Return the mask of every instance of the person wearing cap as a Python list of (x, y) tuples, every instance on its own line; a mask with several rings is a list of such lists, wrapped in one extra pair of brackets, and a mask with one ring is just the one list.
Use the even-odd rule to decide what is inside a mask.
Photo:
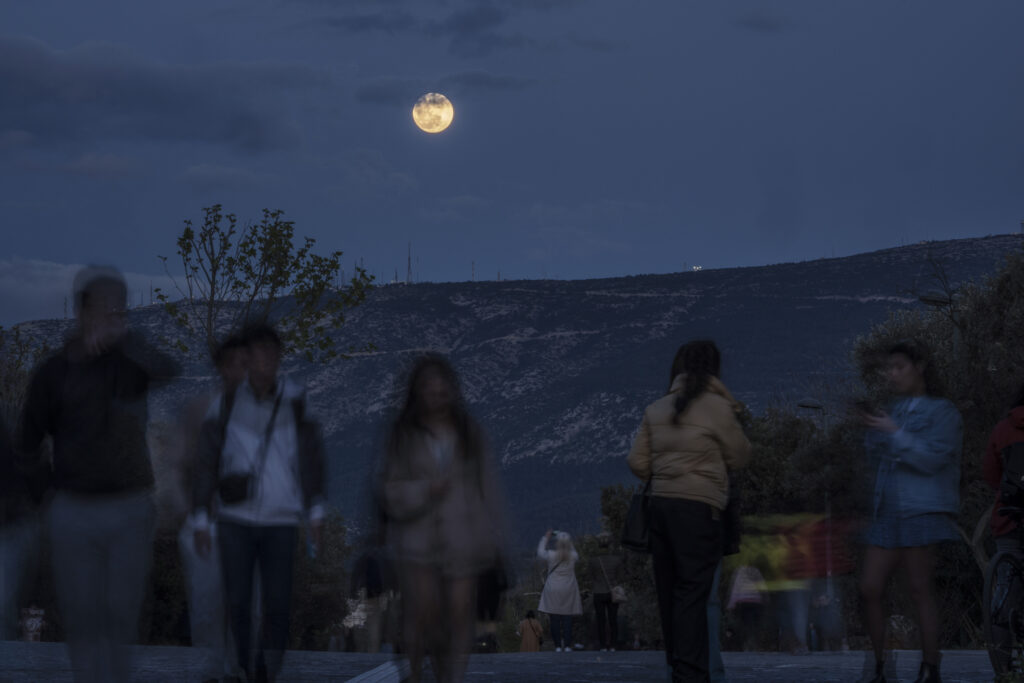
[(127, 290), (120, 272), (108, 267), (86, 267), (75, 276), (73, 295), (77, 327), (60, 349), (37, 366), (29, 383), (17, 444), (25, 460), (34, 464), (43, 459), (43, 440), (52, 437), (52, 495), (47, 522), (52, 552), (54, 581), (76, 681), (129, 681), (131, 677), (130, 644), (137, 639), (139, 616), (146, 589), (156, 511), (153, 497), (154, 479), (146, 437), (148, 417), (147, 395), (155, 383), (173, 378), (179, 370), (176, 362), (127, 329), (125, 317)]

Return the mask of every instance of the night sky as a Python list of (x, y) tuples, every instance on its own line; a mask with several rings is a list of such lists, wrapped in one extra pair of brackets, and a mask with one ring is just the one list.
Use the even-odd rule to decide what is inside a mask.
[[(126, 271), (135, 296), (164, 280), (157, 255), (171, 255), (184, 218), (200, 219), (202, 207), (220, 202), (244, 221), (258, 220), (262, 208), (281, 208), (322, 251), (342, 249), (347, 269), (358, 258), (383, 281), (404, 276), (409, 242), (416, 280), (459, 280), (504, 278), (586, 278), (792, 261), (844, 255), (919, 241), (1015, 232), (1024, 216), (1024, 2), (810, 0), (769, 2), (652, 0), (178, 0), (158, 3), (135, 0), (0, 0), (0, 324), (61, 315), (71, 276), (80, 263), (110, 263)], [(444, 92), (455, 105), (455, 120), (447, 131), (431, 136), (413, 126), (411, 107), (425, 92)]]

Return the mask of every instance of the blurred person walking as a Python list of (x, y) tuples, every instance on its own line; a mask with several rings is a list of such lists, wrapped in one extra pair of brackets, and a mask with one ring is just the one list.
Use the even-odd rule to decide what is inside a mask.
[(76, 681), (128, 682), (132, 676), (129, 645), (137, 640), (140, 614), (152, 551), (151, 544), (155, 521), (154, 480), (146, 438), (148, 417), (147, 394), (154, 383), (177, 375), (177, 363), (128, 330), (125, 323), (126, 287), (120, 272), (108, 267), (85, 267), (74, 277), (73, 296), (77, 327), (60, 350), (40, 364), (30, 381), (18, 445), (29, 459), (39, 459), (44, 438), (52, 437), (52, 497), (48, 517), (55, 586), (66, 631), (70, 658)]
[[(541, 594), (538, 610), (549, 615), (551, 633), (556, 652), (570, 651), (573, 645), (572, 632), (572, 616), (582, 615), (582, 602), (575, 572), (575, 564), (579, 560), (579, 556), (573, 545), (571, 535), (561, 530), (556, 534), (549, 529), (540, 540), (537, 551), (538, 558), (545, 561), (547, 565), (547, 575)], [(548, 546), (553, 534), (555, 538), (555, 548), (549, 550)]]
[(39, 498), (45, 488), (48, 477), (49, 463), (38, 463), (29, 471), (17, 460), (12, 438), (4, 421), (0, 418), (0, 640), (14, 640), (18, 638), (19, 611), (27, 578), (36, 562), (40, 535), (38, 515)]
[(611, 533), (603, 532), (596, 537), (600, 553), (589, 561), (592, 596), (597, 624), (598, 644), (601, 651), (615, 651), (618, 644), (618, 606), (626, 598), (621, 584), (622, 558), (619, 554), (611, 552)]
[(418, 358), (410, 372), (403, 405), (391, 428), (379, 475), (380, 499), (385, 517), (385, 536), (397, 569), (402, 599), (404, 653), (409, 657), (411, 682), (421, 681), (424, 658), (429, 651), (439, 683), (455, 683), (463, 680), (472, 641), (479, 577), (502, 561), (503, 539), (503, 506), (497, 470), (481, 426), (467, 413), (456, 371), (447, 359), (435, 353)]
[(885, 616), (882, 602), (887, 581), (896, 568), (902, 565), (910, 594), (916, 606), (922, 649), (922, 661), (916, 683), (936, 683), (940, 681), (938, 632), (939, 620), (932, 584), (936, 544), (959, 539), (953, 522), (959, 507), (959, 486), (963, 431), (961, 415), (949, 400), (937, 397), (937, 379), (924, 347), (917, 341), (900, 341), (887, 348), (885, 379), (894, 398), (884, 412), (867, 406), (859, 408), (860, 420), (866, 428), (865, 450), (875, 472), (871, 518), (865, 535), (866, 549), (860, 584), (865, 620), (876, 660), (874, 683), (884, 683)]
[(203, 652), (202, 676), (204, 681), (215, 681), (235, 673), (236, 665), (234, 654), (229, 647), (223, 572), (217, 538), (217, 522), (207, 520), (206, 527), (212, 542), (201, 554), (196, 544), (197, 525), (192, 497), (202, 424), (213, 402), (219, 399), (222, 413), (226, 397), (234, 394), (247, 375), (247, 356), (244, 341), (240, 335), (232, 335), (223, 341), (213, 353), (213, 362), (220, 379), (220, 389), (195, 398), (184, 408), (178, 423), (178, 441), (173, 464), (175, 477), (171, 505), (178, 523), (178, 542), (187, 590), (191, 644)]
[[(990, 526), (995, 542), (997, 552), (1015, 552), (1021, 549), (1020, 533), (1017, 520), (1011, 516), (1001, 514), (1000, 510), (1005, 506), (1018, 507), (1024, 506), (1024, 500), (1004, 500), (1001, 488), (1004, 471), (1004, 450), (1015, 444), (1024, 444), (1024, 386), (1022, 386), (1007, 416), (996, 425), (991, 433), (982, 461), (982, 472), (984, 481), (995, 493), (995, 502), (990, 522)], [(1013, 637), (1012, 633), (1006, 632), (1001, 634), (1001, 644), (1012, 644)], [(1006, 670), (1011, 663), (1007, 661), (993, 661), (999, 670)], [(1004, 585), (1008, 576), (996, 576), (997, 582)]]
[[(248, 362), (248, 379), (212, 402), (202, 427), (195, 476), (194, 541), (199, 554), (206, 557), (212, 550), (211, 523), (215, 518), (231, 634), (234, 639), (237, 659), (250, 681), (274, 680), (279, 673), (290, 634), (290, 609), (295, 551), (299, 526), (306, 521), (313, 551), (319, 546), (324, 512), (325, 451), (319, 424), (311, 417), (304, 388), (279, 373), (283, 345), (273, 327), (256, 324), (243, 334)], [(258, 568), (262, 593), (263, 621), (258, 648), (252, 653), (252, 606), (255, 574)]]
[(520, 652), (538, 652), (543, 642), (543, 626), (537, 618), (534, 610), (528, 610), (524, 619), (520, 621), (517, 627), (516, 634), (521, 636), (520, 648)]
[(667, 660), (675, 683), (709, 681), (709, 658), (707, 604), (723, 549), (722, 515), (730, 495), (728, 470), (743, 467), (750, 458), (750, 445), (736, 416), (741, 407), (718, 378), (721, 364), (720, 353), (713, 341), (701, 340), (688, 342), (678, 350), (671, 366), (668, 393), (647, 407), (627, 461), (634, 474), (643, 481), (651, 480), (650, 537), (654, 574)]

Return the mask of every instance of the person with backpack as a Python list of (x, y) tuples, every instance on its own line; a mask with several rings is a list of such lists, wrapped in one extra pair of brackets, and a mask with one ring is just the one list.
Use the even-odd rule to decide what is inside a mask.
[[(547, 567), (547, 574), (541, 595), (538, 610), (549, 615), (551, 633), (556, 652), (568, 651), (572, 650), (572, 616), (582, 615), (582, 602), (575, 572), (575, 565), (580, 557), (575, 549), (570, 534), (564, 531), (554, 532), (549, 529), (540, 540), (537, 551), (538, 558), (544, 561)], [(554, 549), (548, 549), (549, 542), (554, 534), (556, 544)]]
[[(218, 544), (221, 557), (231, 633), (234, 638), (238, 662), (250, 681), (274, 680), (280, 670), (289, 638), (289, 618), (295, 549), (300, 525), (307, 522), (313, 555), (319, 545), (324, 514), (325, 451), (319, 424), (310, 417), (304, 388), (279, 373), (283, 344), (273, 327), (263, 324), (250, 327), (243, 335), (248, 359), (248, 378), (233, 391), (226, 391), (222, 400), (214, 400), (202, 426), (195, 476), (195, 543), (200, 554), (208, 553), (213, 543), (208, 524), (216, 514)], [(261, 642), (255, 651), (255, 663), (251, 657), (251, 611), (254, 577), (258, 566), (262, 591), (263, 623)]]
[(54, 583), (65, 629), (70, 661), (76, 681), (125, 682), (131, 680), (131, 646), (138, 638), (139, 619), (147, 586), (156, 516), (153, 472), (147, 440), (148, 394), (154, 385), (178, 375), (178, 364), (128, 328), (126, 321), (127, 289), (123, 276), (114, 268), (89, 266), (76, 273), (72, 291), (77, 326), (61, 348), (38, 365), (29, 383), (17, 443), (22, 458), (33, 465), (45, 461), (44, 439), (52, 438), (51, 498), (46, 523), (51, 549)]
[[(1002, 485), (1004, 473), (1008, 466), (1019, 472), (1024, 470), (1024, 387), (1022, 385), (1007, 416), (996, 425), (991, 434), (982, 461), (982, 477), (989, 487), (995, 491), (995, 500), (990, 525), (995, 542), (997, 553), (1019, 551), (1021, 546), (1017, 520), (1000, 512), (1005, 505), (1024, 508), (1024, 490), (1020, 491), (1016, 500), (1005, 500)], [(1010, 643), (1013, 637), (1011, 633), (1004, 633), (1002, 637), (1003, 642)], [(1003, 580), (1007, 577), (997, 577), (997, 581)], [(1007, 457), (1017, 462), (1007, 462)]]

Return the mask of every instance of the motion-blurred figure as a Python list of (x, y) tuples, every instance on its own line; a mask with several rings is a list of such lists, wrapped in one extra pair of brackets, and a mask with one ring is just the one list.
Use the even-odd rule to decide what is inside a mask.
[(709, 657), (707, 603), (723, 550), (722, 514), (726, 507), (729, 493), (728, 469), (743, 467), (750, 458), (750, 445), (736, 416), (740, 406), (719, 379), (720, 353), (713, 341), (701, 340), (685, 343), (677, 352), (671, 367), (668, 394), (647, 407), (627, 461), (632, 471), (640, 480), (651, 480), (650, 541), (666, 656), (675, 682), (709, 681)]
[(235, 669), (235, 653), (229, 652), (223, 575), (215, 522), (207, 523), (212, 542), (208, 552), (201, 555), (196, 546), (195, 535), (197, 528), (192, 497), (201, 427), (212, 402), (235, 392), (247, 375), (247, 356), (244, 343), (240, 335), (233, 335), (220, 344), (213, 355), (213, 361), (221, 383), (221, 389), (196, 398), (186, 406), (179, 421), (178, 440), (174, 465), (173, 507), (180, 525), (178, 539), (187, 589), (191, 640), (193, 646), (203, 651), (202, 674), (204, 681), (218, 680), (223, 676), (233, 674)]
[(744, 651), (757, 650), (757, 638), (760, 625), (764, 601), (764, 578), (755, 565), (745, 565), (738, 568), (734, 573), (726, 610), (735, 611), (739, 625), (741, 646)]
[[(1021, 388), (1008, 415), (996, 425), (991, 434), (982, 462), (982, 471), (985, 482), (996, 492), (995, 503), (990, 524), (996, 547), (996, 552), (1014, 552), (1022, 549), (1017, 519), (1000, 513), (1002, 506), (1024, 507), (1024, 500), (1004, 500), (1001, 488), (1004, 470), (1003, 454), (1005, 449), (1014, 444), (1024, 443), (1024, 387)], [(1006, 671), (1012, 663), (998, 653), (999, 661), (992, 661), (998, 671)], [(1002, 644), (1012, 644), (1013, 634), (1000, 628), (1001, 633), (997, 634)], [(997, 581), (1005, 587), (1008, 576), (996, 576)]]
[(46, 435), (53, 438), (52, 485), (56, 491), (49, 509), (48, 529), (51, 543), (55, 585), (66, 629), (71, 662), (77, 681), (129, 681), (131, 670), (128, 645), (137, 639), (140, 610), (146, 587), (155, 517), (154, 482), (146, 439), (148, 414), (147, 394), (153, 382), (177, 375), (177, 364), (127, 330), (125, 323), (126, 289), (122, 275), (112, 268), (88, 267), (76, 274), (73, 295), (78, 327), (62, 348), (39, 366), (30, 383), (21, 425), (20, 446), (27, 455), (37, 454)]
[(528, 610), (524, 619), (519, 622), (516, 632), (521, 637), (520, 648), (520, 652), (539, 652), (543, 639), (543, 626), (537, 618), (534, 610)]
[(496, 469), (481, 427), (467, 412), (454, 368), (445, 357), (432, 354), (418, 359), (410, 373), (403, 406), (391, 428), (379, 475), (387, 541), (397, 567), (402, 596), (404, 651), (410, 661), (410, 681), (421, 681), (423, 660), (429, 650), (437, 678), (442, 683), (462, 681), (473, 634), (478, 577), (501, 561), (503, 545), (503, 509)]
[(37, 513), (37, 497), (45, 485), (49, 468), (48, 463), (38, 464), (32, 472), (26, 472), (22, 463), (17, 462), (13, 443), (4, 421), (0, 418), (0, 640), (12, 640), (17, 638), (22, 596), (29, 570), (35, 560), (39, 537)]
[[(239, 665), (246, 671), (248, 680), (274, 680), (281, 669), (284, 651), (289, 643), (289, 618), (295, 548), (300, 524), (307, 520), (314, 550), (319, 544), (323, 515), (325, 456), (319, 424), (310, 417), (304, 389), (279, 373), (283, 344), (275, 331), (267, 325), (257, 325), (244, 333), (248, 362), (248, 380), (213, 401), (203, 423), (195, 479), (194, 537), (197, 550), (204, 557), (212, 548), (211, 520), (216, 513), (218, 542), (228, 603), (229, 623)], [(251, 654), (251, 626), (254, 577), (258, 566), (262, 592), (263, 628), (254, 663)]]
[(866, 428), (865, 449), (875, 472), (872, 517), (865, 535), (866, 549), (860, 587), (864, 603), (864, 616), (876, 659), (875, 683), (884, 683), (885, 620), (883, 599), (886, 583), (896, 567), (902, 564), (911, 596), (916, 604), (922, 649), (922, 662), (916, 683), (939, 682), (938, 616), (932, 584), (936, 544), (958, 538), (953, 521), (959, 507), (959, 485), (964, 423), (951, 401), (937, 397), (934, 370), (922, 346), (916, 341), (901, 341), (889, 347), (885, 372), (889, 388), (896, 397), (883, 412), (866, 405), (860, 408), (860, 419)]
[(614, 651), (618, 643), (618, 610), (619, 602), (613, 591), (617, 586), (621, 590), (622, 557), (611, 550), (611, 534), (603, 531), (597, 538), (600, 553), (589, 561), (592, 596), (597, 624), (598, 644), (601, 651), (609, 650)]
[(547, 564), (547, 575), (541, 594), (538, 610), (549, 615), (551, 633), (556, 652), (572, 650), (572, 616), (582, 615), (582, 602), (574, 568), (579, 556), (573, 545), (571, 535), (560, 530), (555, 536), (555, 549), (547, 548), (554, 531), (548, 530), (538, 543), (537, 556)]

